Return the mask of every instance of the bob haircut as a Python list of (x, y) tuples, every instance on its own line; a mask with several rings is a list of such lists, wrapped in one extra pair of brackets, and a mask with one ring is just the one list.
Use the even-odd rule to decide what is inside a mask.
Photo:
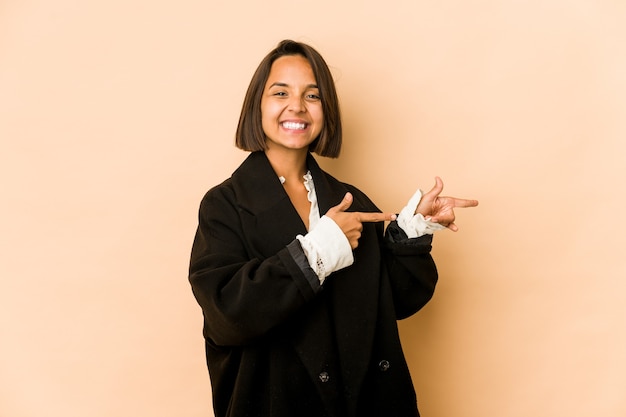
[(307, 59), (311, 67), (318, 86), (323, 114), (324, 123), (320, 134), (309, 146), (309, 151), (314, 152), (321, 156), (335, 158), (339, 156), (342, 143), (342, 127), (338, 99), (332, 75), (326, 63), (320, 54), (313, 48), (305, 44), (289, 40), (284, 40), (263, 59), (253, 75), (244, 100), (236, 133), (236, 146), (243, 150), (252, 152), (266, 150), (266, 136), (262, 128), (261, 101), (272, 65), (279, 57), (299, 55)]

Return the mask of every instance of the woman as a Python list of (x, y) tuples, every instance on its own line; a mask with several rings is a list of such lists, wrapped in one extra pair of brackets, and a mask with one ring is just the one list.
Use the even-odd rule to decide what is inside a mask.
[[(396, 321), (414, 314), (431, 299), (438, 275), (430, 254), (433, 231), (447, 227), (456, 232), (453, 208), (477, 206), (477, 201), (438, 196), (444, 186), (438, 177), (434, 188), (422, 196), (419, 190), (398, 216), (381, 212), (359, 189), (339, 181), (320, 169), (311, 153), (337, 158), (341, 147), (341, 124), (338, 102), (332, 76), (322, 57), (311, 46), (287, 40), (280, 43), (259, 65), (246, 94), (236, 135), (236, 146), (251, 153), (231, 177), (208, 192), (200, 205), (199, 222), (190, 261), (190, 281), (196, 298), (203, 311), (207, 361), (212, 384), (214, 409), (216, 417), (265, 416), (279, 417), (334, 416), (418, 416), (417, 401), (399, 338)], [(384, 221), (391, 221), (384, 234)]]

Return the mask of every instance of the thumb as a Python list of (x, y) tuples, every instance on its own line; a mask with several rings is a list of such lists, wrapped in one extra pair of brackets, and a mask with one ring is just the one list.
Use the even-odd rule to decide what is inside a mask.
[(330, 209), (331, 210), (341, 212), (345, 211), (351, 206), (353, 199), (351, 193), (347, 192), (341, 202), (337, 205)]
[(431, 190), (430, 190), (426, 193), (430, 196), (437, 196), (442, 192), (443, 188), (443, 182), (440, 177), (436, 176), (435, 179), (435, 184)]

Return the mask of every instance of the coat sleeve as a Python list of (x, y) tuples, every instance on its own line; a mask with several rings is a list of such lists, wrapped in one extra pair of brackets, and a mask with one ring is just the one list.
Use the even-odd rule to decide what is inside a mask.
[(391, 222), (387, 228), (383, 245), (384, 258), (392, 290), (397, 319), (407, 318), (418, 311), (432, 298), (438, 278), (436, 266), (430, 254), (432, 239), (432, 235), (425, 235), (419, 238), (409, 239), (396, 222)]
[[(388, 279), (391, 287), (394, 305), (397, 319), (404, 319), (419, 311), (433, 296), (438, 277), (436, 266), (430, 253), (432, 248), (432, 235), (427, 235), (417, 238), (409, 238), (395, 220), (388, 225), (383, 237), (382, 224), (376, 224), (380, 228), (378, 233), (380, 242), (382, 259), (384, 263), (382, 271), (383, 277)], [(368, 197), (357, 189), (349, 185), (346, 185), (355, 197), (355, 201), (360, 205), (359, 209), (365, 211), (380, 211)]]
[(294, 256), (300, 249), (296, 240), (276, 254), (265, 259), (250, 258), (246, 249), (244, 236), (234, 195), (228, 187), (218, 186), (207, 193), (200, 204), (199, 221), (192, 249), (189, 272), (189, 278), (194, 295), (202, 309), (204, 317), (204, 335), (207, 341), (215, 346), (233, 346), (244, 345), (265, 334), (291, 317), (312, 299), (320, 289), (319, 281), (311, 279), (312, 270), (308, 274)]

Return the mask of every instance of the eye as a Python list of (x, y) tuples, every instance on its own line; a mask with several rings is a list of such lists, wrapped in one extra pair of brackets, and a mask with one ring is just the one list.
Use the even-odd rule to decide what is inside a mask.
[(273, 93), (274, 96), (285, 97), (287, 96), (287, 93), (283, 91), (278, 91)]
[(320, 100), (320, 96), (318, 94), (312, 93), (310, 93), (306, 95), (306, 97), (308, 100), (315, 101)]

